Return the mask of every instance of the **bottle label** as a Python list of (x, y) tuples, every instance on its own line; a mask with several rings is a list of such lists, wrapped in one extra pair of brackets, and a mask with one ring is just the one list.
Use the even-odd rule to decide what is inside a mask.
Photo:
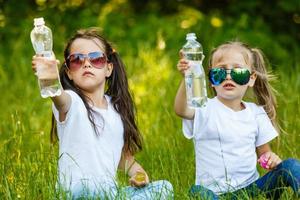
[(192, 61), (202, 61), (204, 58), (204, 56), (202, 52), (188, 52), (184, 53), (185, 60), (186, 59)]
[(189, 61), (189, 63), (190, 69), (185, 72), (185, 78), (186, 92), (187, 102), (188, 106), (192, 108), (205, 106), (205, 105), (207, 101), (207, 97), (206, 84), (204, 70), (202, 66), (202, 61)]
[(42, 53), (44, 49), (44, 45), (42, 41), (38, 41), (34, 43), (35, 50), (37, 54), (38, 54)]
[(54, 59), (54, 55), (52, 51), (43, 51), (42, 53), (43, 57), (48, 57), (46, 58)]
[(204, 71), (202, 65), (202, 61), (189, 61), (189, 65), (193, 74), (193, 75), (199, 77), (197, 76), (202, 76), (204, 75)]

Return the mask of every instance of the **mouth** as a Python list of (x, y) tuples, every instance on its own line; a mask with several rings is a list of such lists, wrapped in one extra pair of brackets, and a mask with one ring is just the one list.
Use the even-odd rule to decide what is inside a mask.
[(86, 71), (83, 73), (83, 76), (94, 76), (94, 74), (92, 72)]
[(235, 88), (235, 85), (231, 83), (228, 83), (224, 84), (223, 88), (227, 90), (231, 90)]

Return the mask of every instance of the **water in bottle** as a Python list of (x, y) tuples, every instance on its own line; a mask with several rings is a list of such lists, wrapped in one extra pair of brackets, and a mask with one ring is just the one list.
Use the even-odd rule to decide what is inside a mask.
[(184, 57), (189, 63), (189, 68), (185, 73), (185, 80), (186, 92), (187, 104), (188, 106), (193, 108), (205, 106), (205, 105), (207, 101), (207, 93), (206, 86), (205, 73), (202, 64), (204, 57), (203, 50), (201, 44), (195, 39), (197, 39), (195, 33), (188, 33), (186, 37), (187, 42), (186, 43), (182, 48)]
[[(54, 59), (54, 55), (52, 49), (53, 42), (51, 29), (46, 26), (43, 18), (35, 18), (34, 21), (34, 27), (30, 34), (32, 44), (36, 54), (42, 55), (42, 56), (50, 59)], [(57, 67), (54, 69), (47, 68), (46, 66), (37, 66), (36, 71), (37, 69), (37, 73), (40, 90), (41, 95), (43, 98), (50, 97), (58, 96), (60, 95), (62, 91), (62, 87), (60, 81)]]

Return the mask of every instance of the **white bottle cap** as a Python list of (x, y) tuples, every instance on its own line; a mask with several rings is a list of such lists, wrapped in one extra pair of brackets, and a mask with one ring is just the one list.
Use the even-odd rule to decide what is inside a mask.
[(40, 18), (34, 18), (34, 26), (40, 26), (45, 24), (44, 18), (42, 17)]
[(186, 36), (186, 40), (197, 39), (196, 34), (194, 33), (188, 33)]

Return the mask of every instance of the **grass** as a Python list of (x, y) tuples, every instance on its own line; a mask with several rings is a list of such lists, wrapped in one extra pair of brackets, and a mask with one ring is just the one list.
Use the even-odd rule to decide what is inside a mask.
[[(150, 176), (151, 180), (168, 180), (173, 184), (176, 199), (188, 199), (187, 192), (195, 179), (195, 167), (193, 143), (183, 137), (181, 130), (181, 120), (173, 113), (173, 100), (181, 78), (176, 69), (178, 51), (184, 42), (184, 34), (190, 31), (195, 31), (200, 38), (205, 50), (206, 56), (212, 47), (229, 39), (235, 38), (235, 29), (239, 31), (238, 37), (253, 45), (260, 44), (262, 49), (271, 57), (274, 72), (278, 78), (273, 84), (278, 93), (278, 119), (285, 132), (281, 134), (279, 139), (272, 143), (273, 150), (283, 158), (293, 157), (300, 159), (300, 141), (300, 95), (300, 62), (289, 56), (288, 51), (268, 37), (270, 33), (262, 24), (259, 34), (249, 34), (247, 30), (241, 30), (233, 24), (219, 28), (213, 27), (210, 23), (210, 16), (206, 16), (199, 12), (189, 8), (183, 9), (178, 15), (162, 18), (151, 14), (135, 19), (129, 14), (117, 13), (118, 8), (112, 7), (113, 12), (99, 15), (99, 21), (93, 24), (78, 22), (78, 26), (103, 26), (104, 33), (112, 41), (126, 64), (130, 87), (134, 95), (134, 99), (137, 106), (137, 115), (139, 127), (144, 137), (144, 150), (137, 155), (137, 159), (147, 171)], [(31, 29), (31, 19), (24, 19), (25, 28), (22, 35), (18, 38), (5, 43), (12, 52), (5, 52), (1, 50), (0, 59), (0, 89), (2, 98), (0, 100), (0, 157), (0, 199), (49, 199), (58, 198), (59, 193), (55, 191), (57, 168), (58, 147), (50, 145), (49, 136), (51, 109), (51, 100), (40, 98), (36, 80), (31, 70), (31, 58), (33, 53), (29, 38), (29, 33)], [(54, 30), (61, 30), (65, 24), (57, 24), (52, 26), (57, 57), (61, 59), (63, 43), (65, 44), (67, 32), (58, 33)], [(282, 54), (282, 58), (272, 58), (272, 47)], [(282, 199), (294, 199), (290, 189), (283, 194)], [(127, 178), (123, 173), (119, 173), (120, 183), (123, 184), (127, 183)], [(189, 28), (181, 28), (183, 23)], [(263, 195), (257, 199), (266, 199)], [(261, 168), (261, 174), (266, 173)], [(124, 22), (124, 18), (129, 20)], [(264, 42), (260, 43), (265, 38)]]

